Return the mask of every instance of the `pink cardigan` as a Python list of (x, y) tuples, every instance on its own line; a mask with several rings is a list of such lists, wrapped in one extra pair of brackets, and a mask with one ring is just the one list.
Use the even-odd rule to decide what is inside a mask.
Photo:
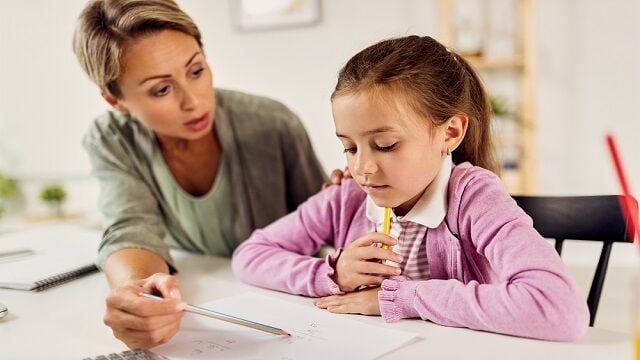
[[(487, 170), (464, 163), (453, 167), (449, 182), (447, 216), (437, 228), (427, 230), (426, 249), (431, 276), (429, 280), (410, 281), (398, 276), (384, 281), (379, 296), (381, 315), (388, 322), (417, 317), (447, 326), (463, 327), (518, 336), (559, 341), (572, 341), (584, 335), (588, 326), (589, 315), (585, 300), (579, 294), (562, 261), (555, 251), (532, 227), (532, 221), (506, 192), (499, 178)], [(263, 229), (257, 230), (233, 252), (232, 267), (237, 277), (250, 284), (295, 294), (318, 297), (342, 293), (331, 278), (336, 258), (329, 256), (323, 260), (312, 256), (324, 244), (340, 249), (365, 233), (374, 232), (374, 225), (365, 216), (365, 194), (353, 180), (345, 180), (341, 186), (332, 186), (309, 199), (296, 210)]]

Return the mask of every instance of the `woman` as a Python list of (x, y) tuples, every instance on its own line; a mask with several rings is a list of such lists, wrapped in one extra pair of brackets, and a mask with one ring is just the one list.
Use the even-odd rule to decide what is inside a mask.
[[(177, 332), (184, 307), (176, 278), (168, 274), (176, 271), (168, 249), (172, 246), (203, 254), (229, 256), (241, 240), (246, 239), (254, 229), (262, 227), (293, 210), (302, 202), (320, 189), (324, 176), (306, 133), (297, 116), (280, 103), (265, 98), (213, 88), (213, 76), (203, 51), (200, 32), (189, 16), (170, 0), (93, 0), (82, 11), (74, 37), (74, 51), (83, 69), (98, 86), (103, 97), (116, 111), (109, 111), (94, 122), (83, 142), (92, 162), (93, 172), (101, 183), (100, 208), (106, 220), (106, 230), (100, 246), (98, 264), (104, 270), (112, 290), (106, 301), (105, 323), (112, 328), (115, 336), (131, 348), (149, 348), (167, 341)], [(143, 291), (160, 293), (166, 299), (161, 302), (140, 297)]]

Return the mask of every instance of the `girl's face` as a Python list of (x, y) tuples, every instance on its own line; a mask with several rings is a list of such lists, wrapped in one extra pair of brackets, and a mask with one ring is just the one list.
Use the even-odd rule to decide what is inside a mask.
[(202, 137), (211, 131), (215, 106), (213, 84), (213, 77), (202, 50), (194, 38), (181, 32), (170, 30), (165, 30), (139, 38), (126, 48), (122, 64), (123, 72), (117, 82), (122, 94), (121, 98), (115, 98), (103, 92), (103, 97), (121, 113), (131, 113), (160, 136), (177, 139), (194, 140)]
[(333, 116), (337, 135), (344, 147), (350, 172), (359, 185), (379, 207), (393, 207), (397, 215), (404, 215), (410, 210), (436, 176), (443, 161), (442, 152), (446, 145), (446, 125), (433, 129), (428, 120), (420, 117), (398, 101), (383, 101), (381, 96), (373, 97), (366, 93), (356, 93), (339, 96), (333, 99), (332, 104)]

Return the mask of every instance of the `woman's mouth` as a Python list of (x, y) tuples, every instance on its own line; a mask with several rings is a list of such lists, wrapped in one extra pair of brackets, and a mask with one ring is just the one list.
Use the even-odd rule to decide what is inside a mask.
[(198, 132), (203, 130), (206, 129), (209, 124), (210, 120), (209, 117), (209, 113), (205, 113), (205, 114), (198, 118), (189, 121), (183, 124), (186, 127), (190, 130), (194, 132)]

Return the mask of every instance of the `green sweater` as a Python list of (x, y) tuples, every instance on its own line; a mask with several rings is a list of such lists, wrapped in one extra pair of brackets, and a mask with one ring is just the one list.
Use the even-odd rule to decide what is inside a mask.
[[(294, 210), (311, 195), (318, 192), (326, 176), (312, 149), (311, 143), (298, 117), (281, 103), (265, 98), (217, 88), (214, 126), (229, 170), (230, 193), (234, 240), (237, 245), (249, 237), (253, 230), (263, 227)], [(168, 250), (172, 246), (199, 253), (206, 253), (186, 233), (164, 197), (152, 170), (152, 157), (157, 146), (153, 132), (134, 118), (109, 111), (96, 119), (82, 141), (89, 155), (94, 175), (100, 182), (99, 208), (103, 215), (106, 229), (99, 249), (98, 266), (102, 267), (107, 257), (114, 252), (124, 248), (147, 249), (163, 257), (174, 271), (174, 264)]]

